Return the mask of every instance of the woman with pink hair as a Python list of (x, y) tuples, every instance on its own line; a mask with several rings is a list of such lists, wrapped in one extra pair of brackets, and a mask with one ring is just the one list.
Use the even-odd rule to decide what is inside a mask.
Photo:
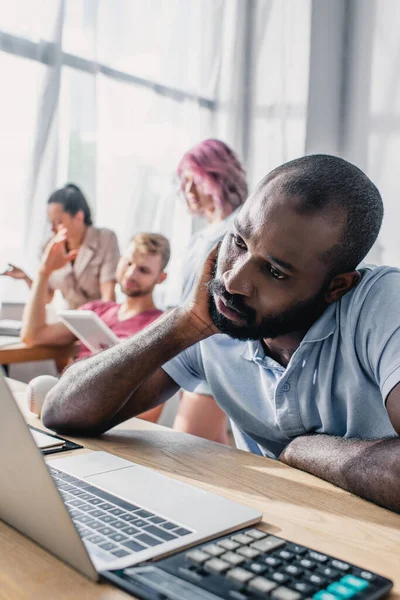
[[(205, 217), (208, 222), (206, 227), (191, 238), (183, 271), (183, 301), (189, 295), (195, 280), (198, 269), (210, 250), (225, 234), (247, 196), (246, 174), (243, 166), (234, 151), (223, 142), (215, 139), (208, 139), (196, 145), (183, 156), (177, 170), (184, 196), (191, 214)], [(225, 414), (219, 407), (209, 392), (208, 386), (205, 384), (198, 387), (195, 393), (183, 391), (180, 406), (174, 424), (175, 429), (226, 444), (228, 440)]]

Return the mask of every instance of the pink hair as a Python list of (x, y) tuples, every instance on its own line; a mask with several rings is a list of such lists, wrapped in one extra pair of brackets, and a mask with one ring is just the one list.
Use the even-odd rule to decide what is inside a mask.
[(194, 174), (194, 183), (205, 193), (212, 197), (217, 207), (222, 208), (226, 203), (234, 209), (243, 204), (247, 196), (247, 187), (245, 170), (236, 154), (224, 142), (214, 139), (207, 139), (196, 145), (185, 154), (178, 165), (177, 173), (181, 180), (185, 169), (189, 168)]

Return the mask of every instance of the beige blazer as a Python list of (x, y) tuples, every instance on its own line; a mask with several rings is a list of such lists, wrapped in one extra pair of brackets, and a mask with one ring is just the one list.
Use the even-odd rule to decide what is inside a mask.
[(80, 248), (74, 264), (69, 263), (63, 268), (53, 272), (48, 280), (51, 292), (59, 288), (71, 309), (77, 308), (83, 304), (101, 298), (100, 283), (115, 281), (115, 272), (120, 256), (117, 238), (114, 232), (104, 228), (88, 227), (84, 241)]

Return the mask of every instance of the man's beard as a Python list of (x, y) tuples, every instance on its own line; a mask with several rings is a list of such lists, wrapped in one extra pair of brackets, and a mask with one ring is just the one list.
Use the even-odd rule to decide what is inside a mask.
[(127, 296), (131, 298), (140, 297), (147, 295), (152, 292), (152, 288), (140, 289), (131, 289), (121, 286), (121, 291)]
[[(220, 332), (228, 335), (236, 339), (243, 340), (271, 339), (301, 331), (308, 330), (326, 308), (325, 294), (329, 284), (325, 283), (321, 289), (314, 297), (298, 303), (291, 308), (278, 314), (264, 316), (261, 321), (257, 323), (257, 315), (255, 311), (245, 305), (244, 296), (227, 292), (223, 283), (219, 280), (214, 279), (208, 284), (209, 294), (209, 307), (211, 319)], [(238, 312), (243, 321), (242, 325), (237, 324), (218, 312), (212, 293), (223, 298), (226, 305)]]

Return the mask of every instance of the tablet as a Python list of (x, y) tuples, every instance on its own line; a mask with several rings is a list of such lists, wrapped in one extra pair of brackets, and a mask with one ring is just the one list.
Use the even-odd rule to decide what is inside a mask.
[(89, 310), (67, 310), (58, 312), (59, 317), (68, 328), (81, 342), (87, 346), (91, 352), (96, 353), (119, 343), (120, 339), (116, 335), (101, 319), (97, 314)]

